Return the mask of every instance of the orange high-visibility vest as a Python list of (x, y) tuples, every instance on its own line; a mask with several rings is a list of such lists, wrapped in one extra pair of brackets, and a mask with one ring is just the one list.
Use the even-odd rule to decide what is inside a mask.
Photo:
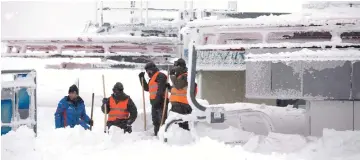
[[(152, 100), (156, 98), (156, 94), (158, 89), (158, 85), (156, 81), (155, 81), (160, 72), (159, 71), (155, 73), (152, 77), (148, 85), (149, 85), (149, 91), (150, 99)], [(165, 95), (164, 93), (164, 97), (165, 99)], [(167, 79), (167, 76), (166, 77)]]
[(110, 107), (110, 111), (108, 115), (108, 121), (115, 121), (117, 119), (128, 119), (129, 115), (129, 112), (127, 111), (128, 99), (120, 101), (117, 103), (116, 103), (114, 98), (112, 97), (110, 97), (109, 102)]
[[(177, 89), (174, 87), (172, 87), (171, 91), (170, 102), (177, 102), (185, 104), (188, 104), (187, 95), (187, 86), (182, 89)], [(180, 76), (187, 75), (187, 73), (186, 73), (184, 73), (180, 75), (176, 78), (178, 79), (182, 77)], [(198, 89), (196, 85), (195, 90), (195, 96), (197, 95), (197, 91)]]

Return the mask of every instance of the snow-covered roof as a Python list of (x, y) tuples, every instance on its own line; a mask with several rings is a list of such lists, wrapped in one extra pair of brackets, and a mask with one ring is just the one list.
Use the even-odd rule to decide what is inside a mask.
[(251, 18), (243, 19), (238, 19), (234, 18), (217, 20), (197, 20), (187, 23), (187, 27), (201, 27), (224, 26), (242, 26), (246, 27), (253, 26), (298, 26), (306, 25), (304, 26), (315, 25), (335, 25), (339, 23), (350, 23), (352, 24), (360, 22), (360, 8), (356, 7), (345, 7), (341, 8), (337, 7), (329, 7), (324, 9), (312, 8), (304, 8), (301, 12), (284, 15), (280, 15), (276, 16), (272, 15), (266, 16), (261, 16), (257, 18), (249, 19)]
[(270, 61), (297, 61), (301, 60), (308, 61), (328, 61), (332, 60), (349, 61), (360, 61), (360, 50), (356, 49), (346, 50), (333, 49), (327, 50), (319, 50), (315, 51), (307, 49), (301, 49), (303, 50), (292, 52), (283, 52), (276, 54), (272, 53), (260, 54), (248, 54), (244, 57), (246, 57), (245, 61), (248, 62)]
[(36, 73), (35, 72), (31, 72), (25, 77), (19, 77), (15, 79), (17, 80), (11, 81), (2, 81), (1, 83), (1, 87), (4, 88), (21, 87), (30, 87), (35, 88), (36, 86), (34, 79), (36, 75)]

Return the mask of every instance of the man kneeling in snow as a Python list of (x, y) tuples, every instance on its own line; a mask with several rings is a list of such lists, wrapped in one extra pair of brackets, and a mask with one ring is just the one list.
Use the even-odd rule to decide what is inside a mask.
[(76, 125), (80, 124), (84, 129), (88, 129), (91, 128), (87, 125), (93, 125), (93, 122), (86, 113), (84, 102), (80, 96), (78, 96), (78, 89), (76, 85), (72, 85), (69, 89), (68, 93), (69, 95), (60, 100), (56, 111), (54, 115), (55, 115), (55, 127), (58, 128), (63, 128), (67, 126), (69, 126), (72, 128)]
[(133, 132), (132, 131), (131, 124), (136, 120), (137, 116), (137, 109), (134, 103), (130, 97), (123, 92), (124, 88), (122, 84), (123, 83), (118, 82), (114, 85), (113, 90), (113, 94), (108, 98), (104, 98), (102, 102), (103, 102), (103, 104), (101, 108), (103, 113), (105, 113), (104, 111), (105, 107), (103, 106), (106, 106), (106, 110), (109, 115), (108, 116), (107, 125), (109, 129), (112, 126), (116, 126), (124, 130), (124, 133), (128, 132), (129, 133)]

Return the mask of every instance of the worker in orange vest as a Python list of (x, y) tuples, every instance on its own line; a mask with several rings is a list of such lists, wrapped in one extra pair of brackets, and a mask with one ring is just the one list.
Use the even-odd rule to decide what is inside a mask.
[[(171, 93), (170, 100), (172, 106), (170, 110), (171, 111), (180, 114), (184, 115), (192, 113), (192, 109), (188, 102), (187, 97), (187, 89), (188, 85), (187, 76), (187, 69), (186, 64), (184, 59), (181, 58), (176, 61), (175, 60), (174, 67), (171, 69), (170, 74), (170, 78), (172, 82), (173, 86), (170, 86), (169, 82), (167, 85), (168, 89)], [(186, 130), (190, 130), (189, 127), (187, 120), (186, 122), (178, 123), (179, 127), (180, 127)], [(197, 84), (195, 84), (195, 96), (197, 93)]]
[[(167, 79), (168, 78), (164, 73), (160, 72), (156, 65), (152, 62), (150, 62), (145, 65), (145, 69), (147, 74), (150, 78), (149, 83), (147, 83), (144, 77), (145, 72), (141, 72), (139, 75), (140, 81), (140, 83), (143, 83), (143, 90), (149, 92), (150, 98), (150, 102), (152, 106), (151, 112), (152, 116), (152, 120), (154, 128), (154, 134), (156, 137), (159, 130), (162, 117), (162, 113), (164, 106), (164, 101), (166, 97), (167, 99), (166, 102), (165, 110), (167, 111), (168, 104), (169, 102), (168, 97), (165, 96), (166, 87)], [(166, 120), (167, 116), (167, 112), (165, 112), (164, 118), (164, 122)]]
[(131, 128), (132, 123), (136, 120), (137, 116), (137, 110), (136, 106), (133, 101), (128, 95), (123, 92), (124, 88), (122, 83), (118, 82), (117, 82), (112, 89), (113, 91), (112, 95), (108, 98), (105, 98), (102, 100), (103, 104), (101, 108), (103, 113), (104, 113), (104, 106), (106, 106), (106, 110), (108, 115), (107, 126), (109, 129), (111, 126), (115, 126), (120, 128), (124, 130), (124, 133), (128, 132), (129, 133), (133, 132), (132, 131), (132, 126)]

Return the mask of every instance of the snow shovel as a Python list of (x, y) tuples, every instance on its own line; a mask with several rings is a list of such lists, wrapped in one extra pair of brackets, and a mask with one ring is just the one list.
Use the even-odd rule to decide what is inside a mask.
[[(164, 123), (165, 118), (165, 114), (167, 111), (166, 105), (167, 101), (168, 93), (168, 88), (166, 88), (165, 91), (165, 96), (163, 108), (161, 120), (161, 122), (160, 126), (162, 126)], [(168, 67), (167, 79), (167, 83), (168, 83), (169, 75), (169, 65)]]
[[(107, 120), (107, 108), (104, 104), (103, 108), (104, 106), (104, 133), (108, 133), (108, 129), (106, 124)], [(105, 85), (105, 80), (104, 75), (102, 75), (103, 89), (104, 98), (106, 98)]]
[[(90, 118), (93, 122), (93, 114), (94, 100), (94, 93), (92, 93), (92, 99), (91, 112), (91, 118)], [(90, 126), (90, 132), (92, 130), (92, 126)]]
[(143, 80), (144, 80), (142, 76), (141, 80), (142, 90), (143, 105), (143, 110), (144, 114), (143, 112), (144, 116), (144, 131), (146, 131), (146, 115), (145, 102), (144, 89), (143, 85), (144, 86)]

